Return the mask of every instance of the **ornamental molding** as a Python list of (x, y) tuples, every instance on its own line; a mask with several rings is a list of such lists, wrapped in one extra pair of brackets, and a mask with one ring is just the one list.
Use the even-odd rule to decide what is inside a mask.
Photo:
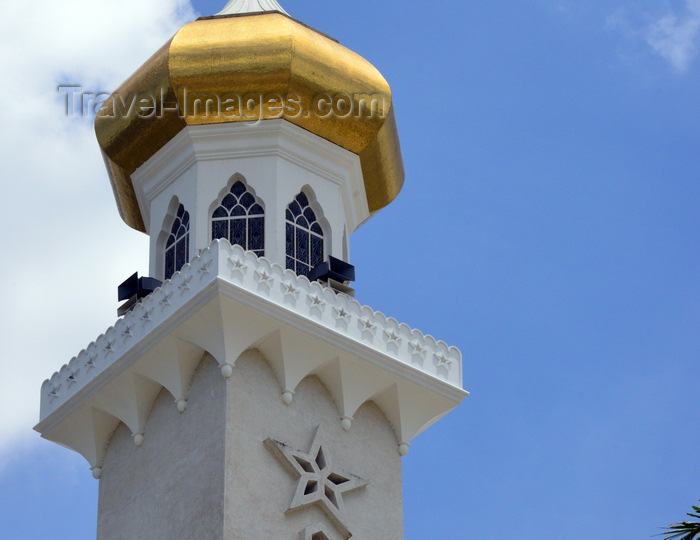
[(402, 456), (412, 438), (460, 403), (467, 394), (462, 388), (461, 354), (458, 349), (358, 303), (355, 299), (310, 280), (224, 240), (217, 240), (165, 282), (42, 384), (40, 422), (35, 428), (44, 437), (74, 449), (86, 457), (92, 467), (99, 466), (110, 434), (119, 421), (124, 422), (140, 444), (147, 438), (146, 421), (153, 401), (162, 388), (168, 389), (181, 413), (186, 407), (189, 382), (204, 354), (209, 354), (218, 362), (223, 376), (230, 377), (238, 357), (248, 349), (257, 348), (269, 362), (279, 382), (282, 401), (291, 405), (296, 387), (306, 376), (317, 375), (331, 393), (344, 429), (350, 429), (352, 417), (359, 407), (371, 399), (383, 411), (396, 434)]
[(252, 124), (236, 122), (186, 127), (132, 174), (134, 186), (146, 227), (150, 220), (150, 206), (142, 201), (152, 200), (167, 189), (170, 184), (175, 181), (199, 162), (259, 158), (280, 158), (307, 171), (314, 177), (319, 177), (331, 183), (341, 191), (344, 208), (352, 231), (370, 217), (359, 156), (283, 119), (267, 119)]
[(316, 429), (312, 443), (308, 452), (295, 449), (284, 443), (268, 438), (264, 442), (269, 451), (273, 454), (289, 473), (297, 479), (297, 484), (287, 513), (314, 505), (320, 508), (346, 539), (352, 536), (348, 528), (346, 511), (343, 498), (344, 494), (364, 487), (370, 483), (358, 476), (340, 469), (333, 461), (327, 447), (323, 443), (323, 433), (320, 424)]

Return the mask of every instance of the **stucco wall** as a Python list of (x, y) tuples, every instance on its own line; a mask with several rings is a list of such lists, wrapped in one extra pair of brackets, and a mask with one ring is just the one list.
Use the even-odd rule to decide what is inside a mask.
[[(356, 414), (350, 430), (346, 432), (342, 429), (338, 412), (329, 394), (317, 377), (309, 377), (300, 384), (290, 405), (285, 405), (280, 398), (280, 388), (268, 365), (256, 351), (247, 351), (236, 363), (229, 385), (227, 443), (227, 459), (225, 539), (283, 539), (296, 540), (300, 531), (310, 525), (321, 522), (342, 537), (325, 514), (315, 505), (285, 513), (291, 502), (298, 480), (262, 442), (269, 437), (304, 452), (308, 451), (317, 427), (321, 426), (320, 442), (333, 466), (369, 481), (367, 486), (343, 495), (347, 516), (347, 527), (356, 540), (393, 540), (403, 538), (403, 525), (400, 458), (396, 438), (385, 417), (375, 405), (367, 402)], [(248, 410), (251, 414), (239, 414), (243, 410)]]
[(99, 487), (98, 540), (210, 540), (222, 538), (222, 524), (224, 481), (224, 409), (226, 382), (221, 376), (215, 361), (209, 357), (202, 361), (191, 382), (187, 410), (181, 414), (177, 409), (171, 395), (164, 390), (159, 394), (150, 413), (142, 446), (137, 448), (126, 425), (120, 423), (111, 440), (106, 453)]
[[(223, 379), (214, 360), (205, 355), (190, 385), (186, 412), (179, 413), (169, 393), (162, 391), (148, 416), (143, 445), (137, 448), (128, 429), (120, 423), (107, 449), (99, 489), (98, 540), (216, 540), (298, 540), (309, 527), (321, 526), (332, 540), (349, 537), (344, 528), (357, 540), (397, 540), (403, 538), (401, 487), (401, 464), (394, 433), (380, 410), (371, 401), (359, 409), (349, 431), (343, 431), (335, 404), (319, 379), (311, 376), (301, 382), (290, 405), (282, 403), (278, 381), (260, 353), (251, 349), (237, 360), (232, 377)], [(309, 450), (319, 425), (321, 429), (317, 436), (332, 467), (370, 482), (364, 487), (342, 494), (345, 509), (344, 526), (340, 528), (318, 502), (287, 512), (299, 480), (264, 441), (272, 439), (304, 452)]]

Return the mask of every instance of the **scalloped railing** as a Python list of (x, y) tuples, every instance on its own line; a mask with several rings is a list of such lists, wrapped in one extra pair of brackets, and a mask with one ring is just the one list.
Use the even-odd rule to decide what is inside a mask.
[(214, 281), (222, 280), (289, 311), (297, 314), (387, 356), (458, 388), (462, 385), (461, 353), (458, 349), (395, 320), (358, 302), (353, 298), (321, 285), (241, 248), (224, 240), (216, 240), (210, 246), (97, 338), (42, 385), (42, 419), (47, 416), (138, 344), (146, 336)]

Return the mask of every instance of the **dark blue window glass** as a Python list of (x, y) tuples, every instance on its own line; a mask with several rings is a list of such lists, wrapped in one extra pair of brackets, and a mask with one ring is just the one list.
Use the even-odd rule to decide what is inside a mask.
[(230, 221), (230, 232), (229, 239), (232, 244), (239, 245), (247, 248), (245, 240), (246, 240), (246, 221), (242, 219), (238, 219)]
[(309, 202), (307, 196), (302, 192), (300, 192), (295, 198), (301, 208), (305, 208), (305, 207), (309, 206)]
[(264, 256), (264, 212), (263, 207), (243, 182), (237, 180), (223, 199), (220, 206), (212, 214), (212, 239), (223, 238), (228, 239), (230, 243), (239, 245), (245, 249), (254, 251), (259, 256)]
[(301, 191), (288, 206), (285, 213), (286, 219), (286, 267), (293, 270), (299, 275), (308, 275), (312, 268), (324, 260), (324, 246), (323, 231), (311, 206), (306, 195)]
[(323, 238), (312, 234), (310, 236), (311, 241), (310, 252), (310, 265), (312, 268), (324, 261), (323, 260)]
[(249, 192), (245, 192), (240, 198), (240, 204), (246, 208), (251, 208), (254, 204), (255, 206), (255, 199)]
[(263, 254), (262, 251), (264, 247), (264, 219), (261, 217), (254, 217), (249, 219), (249, 248), (257, 253), (260, 257)]
[(236, 205), (237, 201), (237, 200), (233, 195), (229, 194), (222, 200), (221, 206), (225, 209), (230, 210)]
[(246, 186), (242, 183), (242, 182), (238, 181), (231, 187), (231, 192), (236, 198), (240, 198), (247, 190)]
[(309, 262), (309, 235), (308, 230), (303, 229), (299, 226), (296, 230), (296, 247), (295, 258), (301, 262)]
[(164, 275), (165, 279), (170, 279), (174, 273), (180, 270), (188, 261), (189, 249), (189, 214), (180, 203), (175, 218), (171, 227), (171, 232), (166, 242)]
[(218, 221), (213, 221), (212, 226), (212, 234), (213, 238), (228, 238), (228, 220), (216, 220)]
[(173, 275), (175, 271), (175, 250), (171, 249), (166, 251), (165, 260), (165, 275), (167, 279)]
[(286, 224), (286, 244), (287, 264), (286, 268), (296, 270), (294, 262), (295, 243), (294, 240), (294, 225), (288, 222)]
[(301, 207), (296, 200), (289, 204), (288, 208), (292, 214), (293, 217), (299, 216), (302, 212), (302, 208)]

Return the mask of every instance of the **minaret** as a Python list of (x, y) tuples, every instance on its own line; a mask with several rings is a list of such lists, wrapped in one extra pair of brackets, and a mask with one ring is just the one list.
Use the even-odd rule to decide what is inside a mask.
[(98, 539), (246, 539), (274, 540), (402, 539), (401, 461), (414, 437), (460, 403), (463, 398), (460, 351), (357, 302), (351, 295), (350, 234), (398, 195), (404, 176), (389, 86), (375, 67), (331, 38), (291, 18), (275, 0), (230, 0), (220, 13), (185, 25), (105, 102), (94, 124), (121, 215), (128, 225), (150, 235), (150, 274), (160, 286), (139, 290), (121, 318), (42, 385), (40, 434), (85, 456), (99, 485)]

